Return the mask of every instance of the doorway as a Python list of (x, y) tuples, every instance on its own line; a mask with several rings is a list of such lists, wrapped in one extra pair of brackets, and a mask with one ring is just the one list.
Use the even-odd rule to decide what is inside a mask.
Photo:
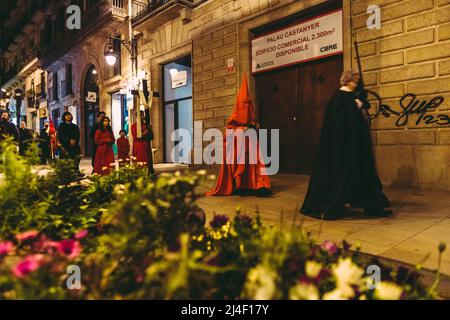
[[(191, 55), (176, 60), (170, 63), (163, 65), (164, 93), (163, 97), (164, 119), (164, 139), (165, 143), (164, 154), (164, 158), (165, 162), (174, 163), (190, 163), (191, 152), (193, 145), (193, 121), (192, 98), (192, 82)], [(179, 153), (172, 155), (173, 148), (179, 144), (181, 141), (187, 148)], [(181, 131), (177, 129), (189, 132), (190, 136), (189, 141), (183, 141), (183, 137), (181, 137), (176, 133)]]
[(99, 96), (98, 77), (98, 73), (94, 65), (91, 65), (88, 69), (87, 73), (85, 77), (83, 98), (84, 104), (84, 128), (85, 156), (92, 156), (93, 141), (92, 134), (92, 130), (95, 124), (96, 120), (96, 116), (100, 109), (99, 104)]
[(328, 101), (333, 94), (339, 87), (339, 79), (343, 69), (343, 55), (338, 55), (256, 75), (256, 90), (259, 118), (260, 123), (262, 128), (273, 129), (280, 129), (280, 173), (311, 174), (316, 148), (319, 141), (323, 117)]

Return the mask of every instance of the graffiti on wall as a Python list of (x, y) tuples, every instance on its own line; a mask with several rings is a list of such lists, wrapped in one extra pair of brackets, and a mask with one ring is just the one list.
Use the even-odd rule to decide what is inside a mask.
[(450, 116), (445, 114), (430, 114), (431, 112), (435, 112), (444, 101), (444, 97), (440, 96), (436, 96), (428, 100), (422, 99), (424, 100), (418, 99), (416, 95), (412, 93), (408, 93), (399, 99), (399, 103), (400, 111), (395, 110), (390, 106), (384, 103), (383, 102), (379, 94), (368, 89), (369, 100), (371, 96), (376, 101), (371, 104), (371, 108), (369, 110), (369, 123), (380, 117), (390, 118), (395, 116), (396, 120), (395, 125), (399, 127), (407, 126), (412, 121), (411, 118), (417, 116), (415, 120), (416, 125), (424, 124), (425, 125), (434, 125), (443, 126), (450, 125)]

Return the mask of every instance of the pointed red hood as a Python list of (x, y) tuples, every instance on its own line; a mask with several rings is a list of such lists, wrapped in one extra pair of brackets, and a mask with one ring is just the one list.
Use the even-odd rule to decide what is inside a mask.
[(237, 97), (236, 104), (232, 115), (228, 118), (227, 123), (227, 127), (231, 127), (246, 126), (255, 121), (255, 109), (253, 104), (249, 97), (247, 78), (245, 73), (244, 73), (239, 93)]

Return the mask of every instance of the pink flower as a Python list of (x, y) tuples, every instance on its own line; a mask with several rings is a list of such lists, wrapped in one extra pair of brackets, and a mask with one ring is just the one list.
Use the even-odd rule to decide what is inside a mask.
[(4, 242), (0, 242), (0, 257), (8, 255), (10, 251), (12, 251), (14, 248), (14, 244), (12, 242), (8, 241)]
[(67, 239), (59, 242), (58, 249), (58, 250), (61, 254), (66, 256), (69, 259), (73, 259), (77, 257), (78, 257), (81, 252), (81, 247), (78, 241), (76, 241), (72, 239)]
[(324, 250), (328, 252), (328, 254), (333, 255), (337, 252), (337, 245), (333, 242), (327, 240), (323, 242), (320, 247)]
[(82, 230), (80, 231), (75, 235), (75, 239), (80, 240), (84, 238), (88, 235), (88, 231), (86, 230)]
[(38, 231), (34, 230), (32, 230), (19, 234), (16, 235), (16, 239), (21, 242), (36, 238), (37, 234), (38, 236)]
[(30, 273), (35, 271), (41, 267), (44, 261), (44, 255), (40, 254), (34, 254), (36, 255), (32, 255), (28, 256), (23, 260), (17, 264), (12, 268), (12, 272), (15, 276), (19, 278), (23, 278), (24, 277)]

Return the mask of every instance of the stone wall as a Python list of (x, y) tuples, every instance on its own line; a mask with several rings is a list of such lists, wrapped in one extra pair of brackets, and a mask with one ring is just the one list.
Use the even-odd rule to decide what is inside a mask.
[[(450, 0), (444, 0), (359, 0), (352, 4), (353, 17), (352, 22), (353, 32), (360, 45), (361, 62), (366, 84), (381, 96), (383, 104), (388, 105), (395, 111), (405, 115), (405, 108), (412, 99), (412, 95), (405, 98), (401, 107), (400, 100), (405, 94), (414, 94), (419, 104), (424, 101), (428, 102), (437, 96), (442, 96), (445, 101), (437, 108), (426, 113), (434, 117), (428, 124), (424, 120), (417, 122), (420, 114), (411, 114), (406, 124), (400, 126), (396, 124), (398, 115), (387, 117), (380, 115), (374, 120), (372, 125), (379, 175), (385, 183), (450, 190), (450, 126), (445, 118), (450, 115)], [(369, 15), (365, 12), (370, 4), (377, 4), (381, 7), (382, 25), (381, 30), (368, 30), (365, 24)], [(378, 105), (375, 100), (372, 105)]]
[[(450, 0), (343, 0), (344, 18), (344, 68), (356, 68), (355, 55), (352, 44), (353, 35), (358, 41), (366, 85), (381, 96), (383, 104), (389, 105), (395, 112), (403, 112), (399, 100), (407, 93), (414, 93), (420, 101), (429, 101), (436, 96), (443, 96), (445, 100), (430, 116), (450, 115)], [(226, 120), (233, 108), (243, 72), (250, 73), (250, 53), (251, 29), (265, 25), (317, 4), (327, 2), (322, 0), (209, 0), (192, 11), (192, 21), (184, 24), (181, 18), (173, 20), (154, 30), (144, 30), (139, 52), (140, 67), (152, 72), (152, 89), (160, 91), (161, 75), (161, 65), (187, 54), (192, 54), (193, 74), (193, 98), (194, 120), (202, 120), (204, 128), (224, 128)], [(372, 124), (378, 170), (384, 183), (450, 190), (450, 125), (427, 124), (422, 121), (416, 125), (417, 115), (410, 115), (407, 125), (396, 126), (397, 115), (388, 117), (378, 116)], [(156, 154), (156, 161), (162, 161), (163, 133), (161, 100), (157, 99), (153, 110), (154, 126), (156, 133), (155, 146), (162, 151)], [(373, 3), (381, 6), (382, 30), (370, 30), (366, 29), (367, 7)], [(230, 57), (237, 63), (232, 71), (227, 70), (226, 62)], [(249, 85), (254, 98), (254, 79), (249, 75)]]

